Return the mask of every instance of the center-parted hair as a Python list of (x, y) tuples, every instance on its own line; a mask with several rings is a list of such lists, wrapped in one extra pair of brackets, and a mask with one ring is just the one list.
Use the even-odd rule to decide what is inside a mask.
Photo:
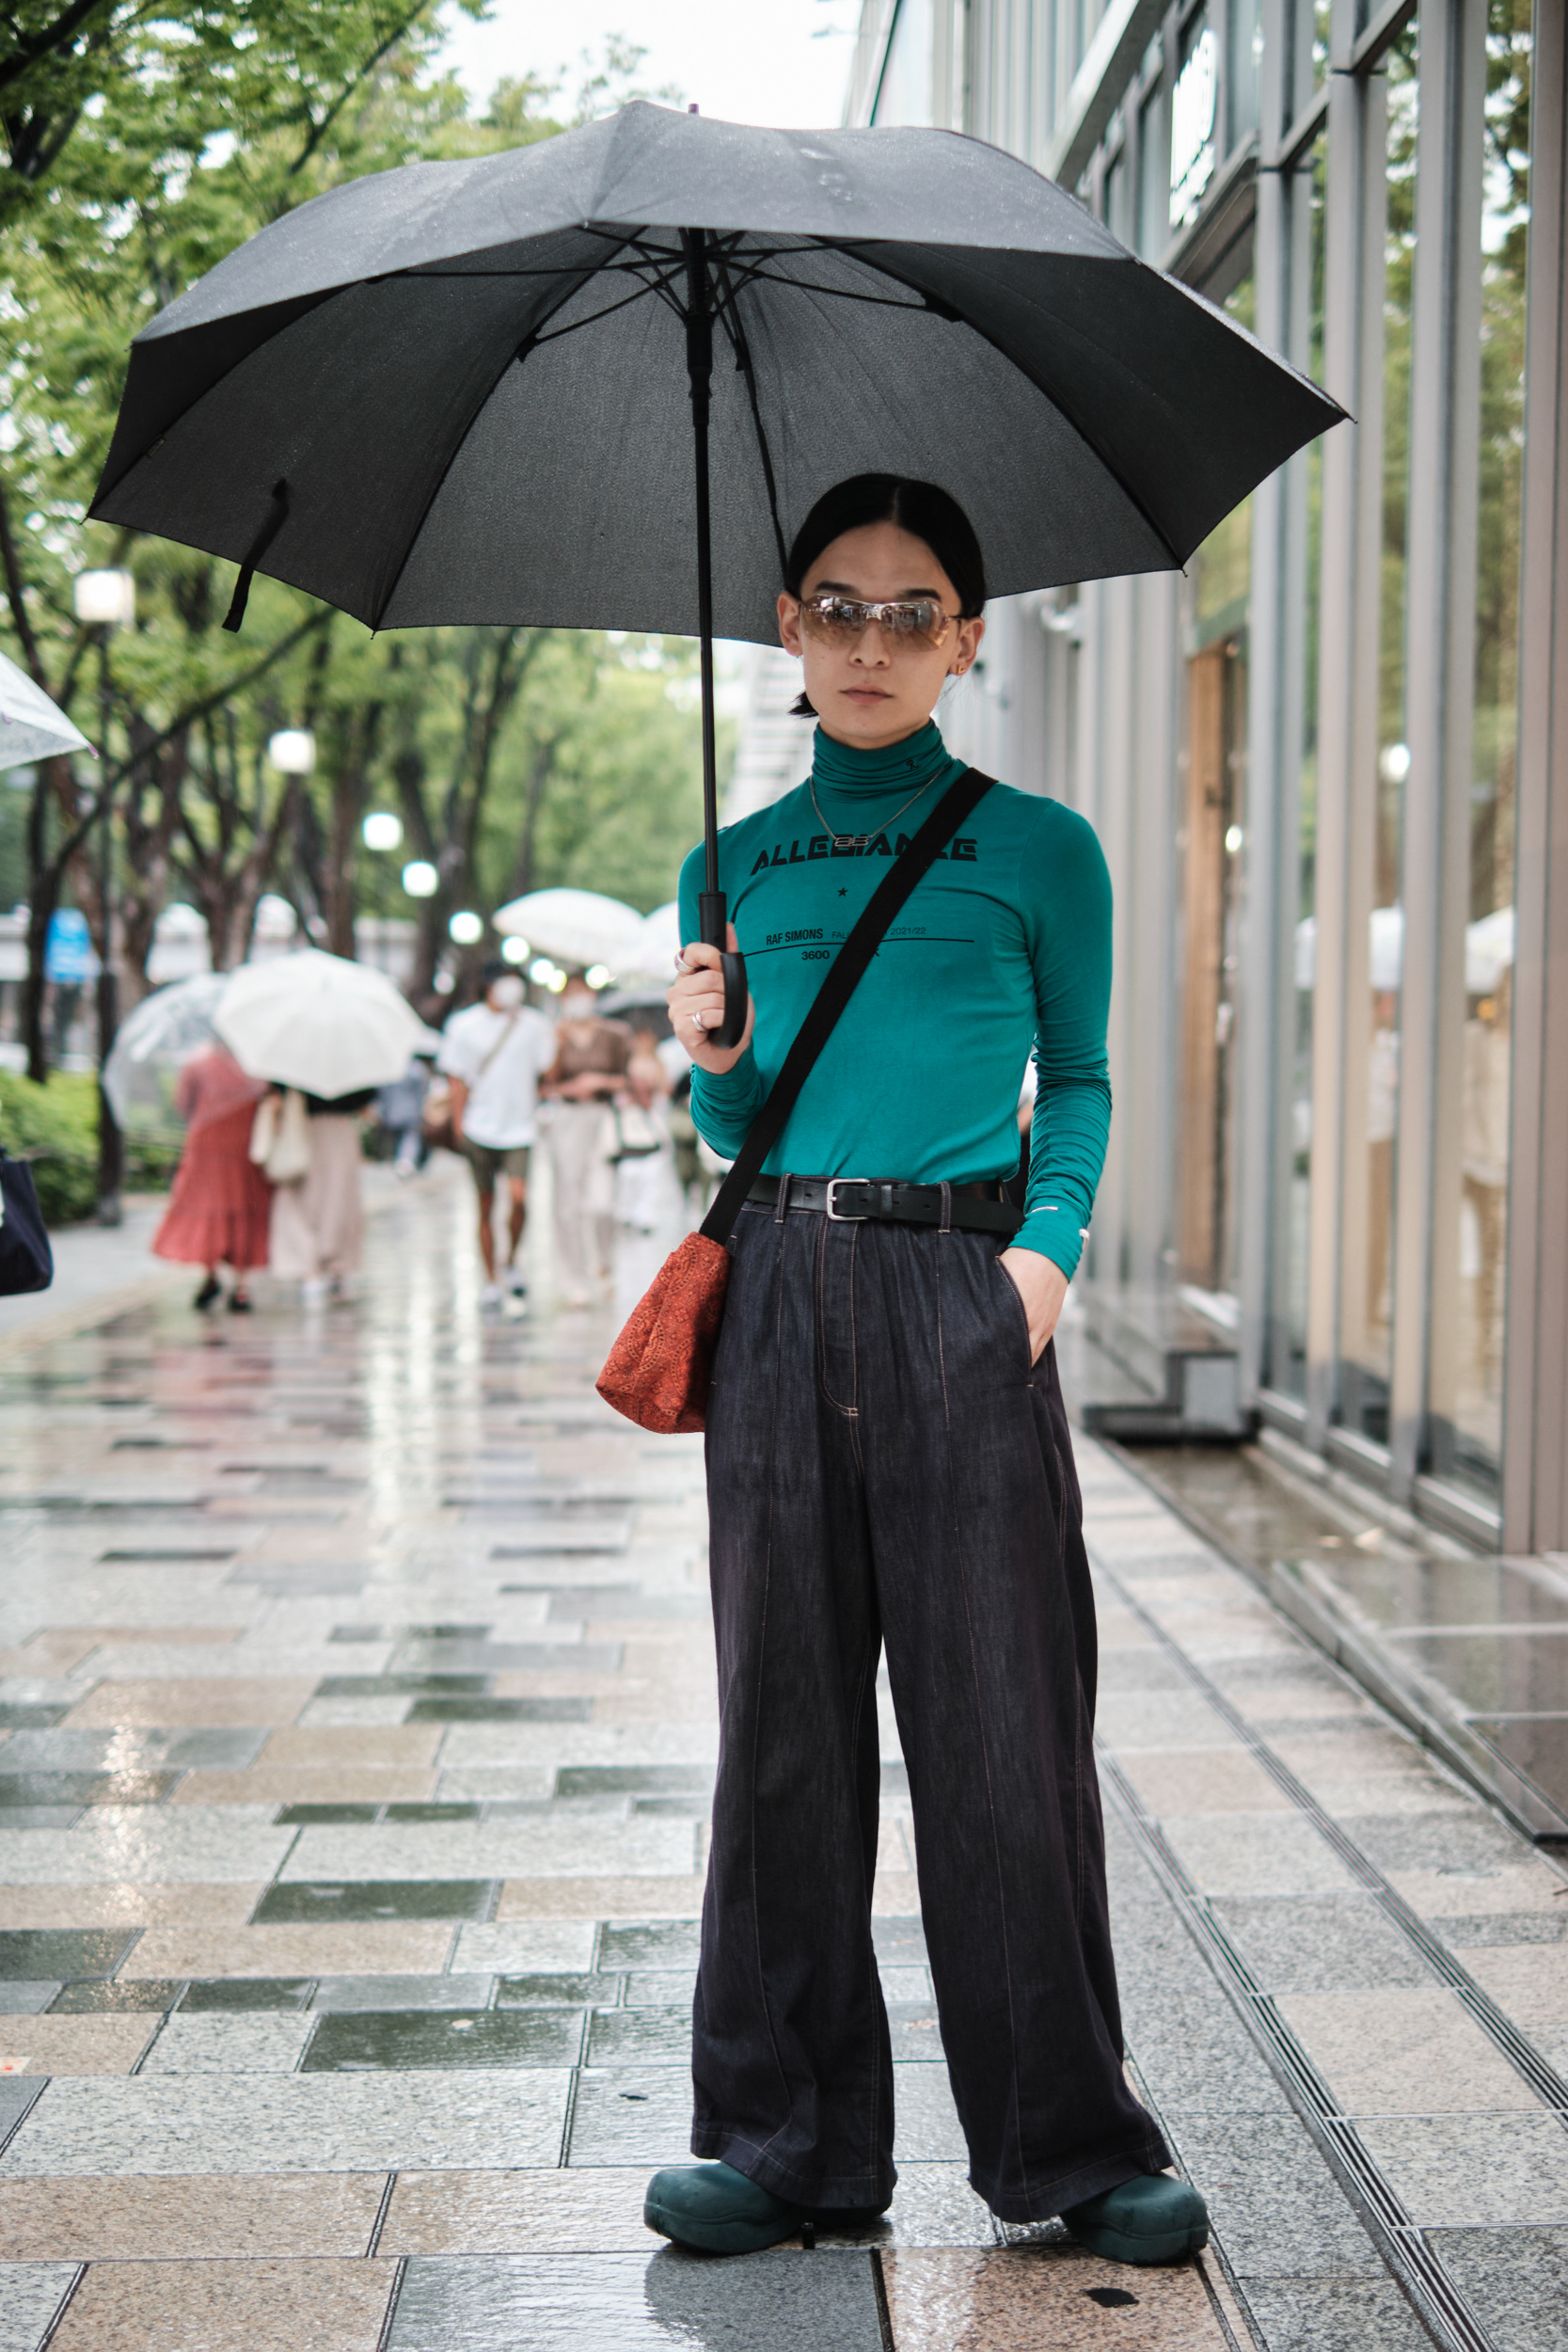
[[(950, 494), (937, 485), (882, 473), (863, 473), (839, 483), (817, 499), (795, 536), (786, 564), (784, 586), (791, 596), (800, 596), (807, 575), (824, 550), (839, 537), (859, 529), (888, 520), (925, 543), (958, 591), (960, 619), (976, 618), (983, 611), (987, 595), (983, 556), (978, 539), (963, 509)], [(792, 707), (797, 715), (816, 716), (814, 706), (802, 691)]]

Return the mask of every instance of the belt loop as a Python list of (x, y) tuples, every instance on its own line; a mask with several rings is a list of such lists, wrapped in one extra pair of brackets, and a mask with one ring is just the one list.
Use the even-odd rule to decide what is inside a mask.
[(951, 1221), (952, 1202), (952, 1186), (950, 1182), (944, 1180), (941, 1182), (942, 1204), (942, 1219), (939, 1231), (944, 1234), (950, 1233), (952, 1227)]
[(789, 1193), (792, 1179), (790, 1174), (786, 1173), (779, 1179), (774, 1221), (782, 1225), (785, 1219), (788, 1208)]

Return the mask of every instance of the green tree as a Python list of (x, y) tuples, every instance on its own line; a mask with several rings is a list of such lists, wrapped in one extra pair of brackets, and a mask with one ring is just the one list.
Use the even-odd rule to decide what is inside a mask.
[[(0, 355), (8, 411), (0, 432), (0, 540), (10, 637), (39, 682), (96, 737), (96, 665), (71, 612), (71, 578), (86, 564), (130, 564), (138, 582), (137, 626), (114, 643), (111, 747), (122, 866), (119, 941), (134, 993), (170, 889), (201, 907), (220, 969), (245, 954), (258, 896), (275, 882), (289, 893), (312, 935), (351, 953), (355, 912), (368, 895), (357, 855), (359, 820), (372, 796), (402, 801), (415, 850), (437, 866), (443, 887), (422, 911), (419, 979), (428, 984), (454, 906), (487, 900), (518, 870), (552, 872), (574, 855), (556, 799), (587, 787), (636, 827), (646, 795), (609, 781), (666, 745), (666, 789), (686, 795), (695, 739), (651, 672), (628, 675), (623, 654), (552, 631), (443, 630), (383, 641), (277, 583), (258, 580), (241, 645), (221, 632), (233, 568), (197, 551), (83, 522), (109, 443), (132, 334), (255, 230), (336, 182), (414, 159), (490, 152), (546, 136), (630, 96), (641, 52), (614, 42), (566, 103), (557, 84), (532, 74), (503, 83), (477, 119), (454, 82), (435, 72), (435, 0), (353, 0), (310, 13), (281, 0), (161, 8), (34, 9), (0, 27), (0, 109), (13, 107), (17, 184), (0, 184)], [(103, 939), (95, 873), (83, 850), (97, 802), (67, 761), (40, 770), (27, 823), (36, 975), (50, 912), (68, 882)], [(320, 765), (308, 784), (271, 776), (264, 744), (280, 724), (314, 726)], [(640, 725), (639, 694), (658, 721), (649, 743), (615, 748), (614, 724)], [(27, 1016), (35, 1070), (42, 1067), (41, 982), (35, 978)], [(520, 828), (509, 852), (495, 847), (508, 820)]]

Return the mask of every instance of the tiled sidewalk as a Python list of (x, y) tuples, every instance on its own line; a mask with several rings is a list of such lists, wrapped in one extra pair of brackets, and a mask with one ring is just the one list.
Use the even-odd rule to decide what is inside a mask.
[(968, 2190), (926, 1970), (902, 1770), (889, 1719), (877, 1920), (898, 2077), (900, 2187), (887, 2226), (858, 2240), (718, 2265), (656, 2247), (639, 2217), (646, 2170), (686, 2150), (688, 2020), (716, 1725), (704, 1570), (700, 1440), (654, 1440), (601, 1410), (591, 1389), (605, 1332), (583, 1320), (481, 1322), (461, 1187), (419, 1186), (377, 1219), (363, 1295), (309, 1322), (287, 1306), (205, 1326), (167, 1299), (0, 1362), (0, 2352), (582, 2352), (660, 2345), (846, 2352), (1006, 2352), (1022, 2344), (1205, 2352), (1404, 2352), (1427, 2341), (1531, 2352), (1560, 2339), (1568, 2270), (1568, 1880), (1418, 1749), (1125, 1472), (1089, 1445), (1081, 1463), (1102, 1590), (1105, 1790), (1131, 2064), (1217, 2217), (1217, 2245), (1198, 2266), (1134, 2273), (1092, 2262), (1051, 2228), (1002, 2230)]

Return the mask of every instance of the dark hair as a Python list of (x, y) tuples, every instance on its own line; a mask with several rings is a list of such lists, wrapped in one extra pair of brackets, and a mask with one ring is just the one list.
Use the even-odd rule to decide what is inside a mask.
[(492, 957), (483, 962), (479, 976), (482, 992), (487, 992), (490, 986), (502, 977), (516, 976), (517, 967), (503, 958)]
[[(793, 540), (785, 567), (784, 587), (791, 596), (800, 596), (805, 577), (827, 547), (846, 532), (888, 520), (925, 543), (958, 592), (960, 618), (975, 618), (983, 612), (987, 594), (983, 555), (976, 534), (963, 509), (948, 492), (936, 485), (883, 473), (864, 473), (839, 483), (817, 499)], [(792, 707), (794, 715), (817, 715), (803, 691)]]

